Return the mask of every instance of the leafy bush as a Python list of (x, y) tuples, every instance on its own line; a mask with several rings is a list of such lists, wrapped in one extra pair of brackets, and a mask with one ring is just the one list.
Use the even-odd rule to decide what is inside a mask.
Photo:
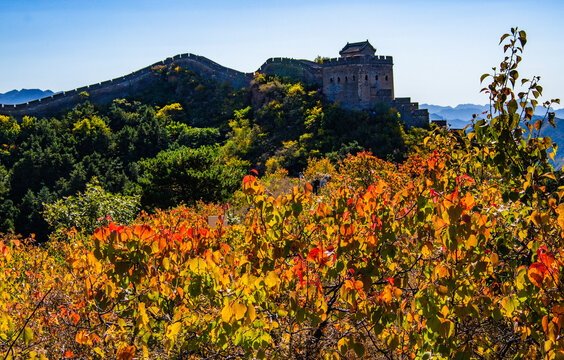
[(60, 231), (64, 229), (69, 230), (73, 228), (80, 232), (88, 234), (92, 234), (95, 228), (114, 222), (121, 224), (128, 224), (135, 220), (140, 209), (140, 196), (126, 196), (119, 194), (112, 194), (107, 192), (99, 185), (98, 180), (87, 184), (85, 191), (74, 196), (69, 196), (50, 204), (44, 204), (45, 208), (43, 215), (48, 224), (53, 230)]

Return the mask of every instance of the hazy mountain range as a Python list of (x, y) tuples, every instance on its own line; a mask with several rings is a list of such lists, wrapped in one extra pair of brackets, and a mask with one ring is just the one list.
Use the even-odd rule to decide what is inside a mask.
[[(490, 105), (462, 104), (455, 106), (457, 107), (446, 106), (442, 106), (427, 104), (421, 104), (419, 108), (428, 109), (431, 121), (436, 120), (447, 120), (447, 122), (451, 128), (464, 128), (471, 121), (473, 114), (477, 114), (478, 118), (482, 117), (484, 112), (488, 112), (490, 109)], [(544, 117), (546, 109), (541, 106), (538, 106), (535, 112), (536, 116)], [(564, 119), (564, 109), (554, 110), (557, 118)]]
[(41, 98), (53, 95), (55, 93), (51, 90), (29, 89), (22, 89), (20, 90), (14, 90), (4, 93), (0, 93), (0, 104), (19, 104), (24, 103), (35, 100)]
[[(483, 113), (489, 111), (489, 105), (462, 104), (455, 107), (445, 106), (441, 106), (426, 104), (421, 104), (420, 108), (428, 109), (430, 116), (430, 120), (446, 120), (450, 128), (457, 129), (462, 129), (471, 122), (473, 114), (477, 114), (479, 119), (484, 117)], [(554, 110), (556, 117), (556, 130), (546, 122), (541, 131), (541, 136), (549, 136), (552, 141), (564, 147), (564, 109)], [(564, 150), (558, 151), (553, 164), (557, 169), (561, 169), (564, 164)], [(541, 106), (536, 109), (533, 119), (545, 117), (546, 109)]]

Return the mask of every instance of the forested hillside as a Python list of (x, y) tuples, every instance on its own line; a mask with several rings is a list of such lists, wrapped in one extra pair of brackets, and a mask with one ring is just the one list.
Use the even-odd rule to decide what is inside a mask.
[[(262, 173), (283, 167), (295, 175), (304, 168), (309, 157), (329, 156), (333, 161), (363, 149), (371, 149), (377, 156), (400, 160), (404, 152), (404, 133), (396, 113), (384, 106), (370, 111), (356, 112), (340, 109), (337, 105), (327, 103), (318, 92), (299, 83), (273, 78), (257, 77), (250, 89), (234, 90), (228, 83), (218, 83), (201, 77), (189, 70), (173, 65), (155, 69), (160, 78), (143, 91), (130, 98), (114, 100), (111, 104), (102, 106), (89, 103), (87, 92), (81, 94), (83, 102), (73, 109), (48, 118), (25, 117), (21, 120), (0, 115), (1, 166), (0, 207), (0, 231), (21, 233), (26, 236), (33, 233), (42, 241), (46, 240), (51, 229), (45, 219), (46, 205), (85, 190), (88, 183), (99, 186), (110, 194), (129, 196), (134, 200), (136, 209), (165, 208), (183, 203), (193, 205), (199, 200), (219, 202), (228, 200), (250, 168), (256, 168)], [(104, 213), (109, 209), (92, 209)]]
[[(100, 108), (87, 102), (53, 119), (2, 119), (4, 212), (19, 226), (40, 227), (45, 220), (51, 227), (51, 240), (37, 245), (34, 236), (7, 234), (0, 239), (0, 354), (6, 359), (296, 359), (389, 359), (564, 359), (564, 180), (550, 163), (558, 147), (540, 131), (546, 123), (554, 127), (554, 113), (540, 119), (532, 117), (544, 90), (536, 78), (517, 82), (527, 33), (513, 29), (500, 40), (507, 55), (493, 73), (481, 76), (494, 110), (463, 133), (438, 128), (405, 134), (393, 111), (383, 108), (365, 112), (347, 112), (325, 103), (318, 93), (299, 84), (257, 77), (250, 90), (238, 91), (200, 79), (192, 73), (170, 68), (150, 92)], [(359, 148), (371, 148), (378, 156), (366, 151), (350, 154)], [(555, 98), (542, 104), (548, 107), (560, 102)]]

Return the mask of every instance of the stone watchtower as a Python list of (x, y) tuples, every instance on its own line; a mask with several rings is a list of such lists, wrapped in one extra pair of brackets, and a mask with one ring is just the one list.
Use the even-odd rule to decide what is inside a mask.
[(367, 41), (364, 42), (348, 43), (339, 53), (341, 57), (323, 61), (322, 71), (323, 85), (323, 92), (329, 100), (339, 102), (344, 108), (363, 109), (372, 107), (378, 103), (391, 103), (394, 99), (393, 70), (393, 61), (391, 56), (375, 56), (376, 49)]

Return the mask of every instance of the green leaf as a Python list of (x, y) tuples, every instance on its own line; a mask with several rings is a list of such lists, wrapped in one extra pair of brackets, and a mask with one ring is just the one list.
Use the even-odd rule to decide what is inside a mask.
[(517, 273), (515, 279), (515, 284), (518, 290), (521, 290), (526, 286), (527, 282), (527, 267), (525, 266), (521, 266), (521, 267), (517, 269)]
[(447, 338), (449, 338), (454, 335), (455, 328), (455, 324), (451, 321), (450, 320), (446, 320), (441, 322), (439, 333), (440, 333), (442, 337)]
[(33, 340), (33, 330), (29, 327), (25, 327), (23, 334), (24, 343), (27, 345), (28, 344)]
[(513, 296), (503, 298), (500, 304), (506, 316), (510, 317), (518, 306), (519, 304), (518, 300)]
[(337, 344), (339, 351), (344, 354), (349, 350), (349, 339), (345, 337), (344, 337), (340, 339)]
[(515, 114), (518, 108), (518, 104), (516, 100), (512, 99), (512, 100), (508, 102), (507, 107), (509, 113), (511, 114)]
[(360, 343), (353, 343), (352, 346), (353, 350), (354, 350), (358, 357), (362, 358), (363, 357), (365, 353), (365, 349), (363, 345)]

